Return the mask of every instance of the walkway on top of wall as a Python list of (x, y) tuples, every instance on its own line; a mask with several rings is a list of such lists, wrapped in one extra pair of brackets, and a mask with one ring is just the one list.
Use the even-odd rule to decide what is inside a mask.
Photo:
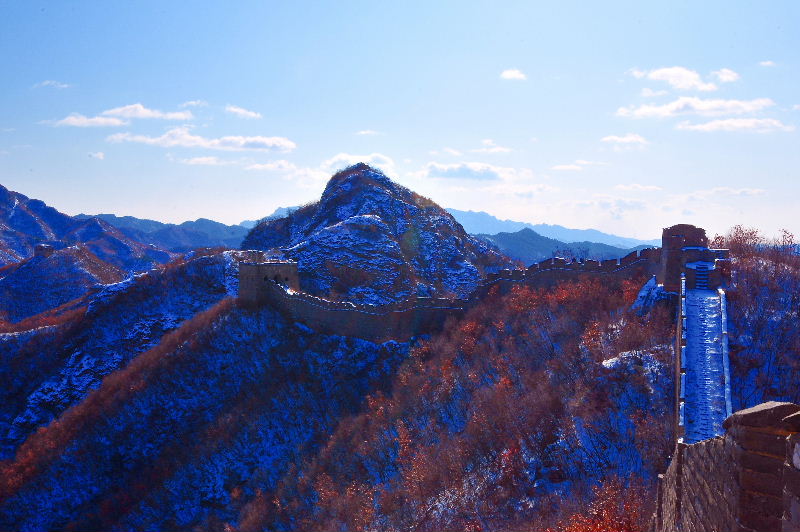
[(727, 339), (725, 335), (725, 322), (724, 293), (707, 289), (691, 289), (686, 291), (686, 345), (683, 364), (685, 372), (684, 399), (684, 443), (693, 443), (723, 434), (722, 423), (730, 413), (729, 396), (727, 392)]

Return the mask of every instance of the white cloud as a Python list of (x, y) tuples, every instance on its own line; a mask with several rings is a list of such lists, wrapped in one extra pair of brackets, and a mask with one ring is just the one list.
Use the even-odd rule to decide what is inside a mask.
[(633, 106), (619, 108), (616, 112), (617, 116), (637, 118), (662, 118), (694, 114), (701, 116), (717, 116), (727, 114), (741, 114), (757, 112), (775, 104), (770, 98), (760, 98), (749, 100), (702, 99), (697, 97), (681, 97), (671, 102), (661, 105), (644, 104), (637, 107)]
[(648, 88), (642, 88), (640, 95), (646, 98), (662, 96), (668, 94), (668, 90), (655, 90)]
[(114, 127), (126, 125), (129, 122), (120, 118), (100, 116), (92, 117), (87, 117), (78, 113), (73, 113), (68, 116), (60, 120), (51, 123), (57, 127), (63, 126), (82, 127)]
[(527, 76), (523, 72), (518, 69), (508, 69), (503, 71), (500, 75), (501, 78), (507, 80), (526, 80)]
[(100, 115), (117, 117), (129, 119), (154, 119), (177, 120), (190, 120), (194, 117), (190, 111), (164, 112), (157, 110), (147, 108), (140, 103), (136, 103), (103, 111)]
[(263, 117), (260, 113), (253, 111), (237, 106), (228, 104), (225, 108), (225, 111), (229, 113), (237, 116), (242, 118), (251, 119), (259, 119)]
[(740, 79), (740, 75), (736, 72), (727, 68), (723, 68), (712, 72), (712, 74), (719, 82), (726, 83), (734, 82)]
[(796, 104), (792, 106), (792, 110), (798, 111), (799, 109), (800, 111), (800, 104)]
[(434, 178), (446, 178), (476, 180), (496, 180), (501, 178), (503, 170), (499, 167), (483, 163), (473, 162), (463, 162), (451, 164), (443, 164), (435, 162), (430, 162), (426, 166), (422, 173), (423, 177)]
[(366, 129), (368, 130), (361, 130), (356, 132), (356, 135), (365, 136), (370, 136), (379, 135), (379, 132), (372, 130)]
[(649, 142), (642, 136), (638, 134), (632, 133), (628, 133), (622, 136), (614, 135), (610, 135), (602, 138), (601, 141), (602, 142), (617, 144), (630, 145), (645, 145)]
[(741, 197), (747, 197), (760, 196), (766, 193), (766, 189), (754, 188), (749, 188), (715, 187), (710, 189), (697, 190), (689, 193), (683, 197), (688, 200), (705, 201), (711, 198), (722, 196)]
[(328, 159), (322, 163), (322, 168), (331, 171), (336, 171), (360, 162), (379, 168), (389, 175), (395, 175), (395, 162), (389, 157), (379, 153), (374, 153), (366, 155), (360, 155), (344, 153), (339, 153)]
[(89, 152), (87, 157), (100, 160), (104, 160), (105, 157), (104, 152)]
[(481, 148), (471, 150), (472, 152), (481, 153), (489, 153), (493, 154), (498, 153), (508, 153), (513, 151), (509, 148), (497, 145), (492, 139), (483, 139), (481, 143), (483, 147)]
[(72, 85), (54, 80), (44, 80), (33, 85), (32, 88), (40, 88), (49, 87), (59, 89), (63, 89), (70, 88)]
[(180, 108), (195, 107), (204, 107), (208, 106), (208, 102), (207, 102), (203, 100), (190, 100), (192, 101), (187, 101), (179, 105)]
[(759, 65), (765, 67), (772, 67), (776, 66), (776, 63), (774, 61), (770, 60), (759, 61)]
[(278, 160), (265, 163), (252, 164), (244, 168), (247, 170), (264, 171), (295, 171), (299, 168), (294, 164), (285, 160)]
[(452, 148), (447, 147), (443, 148), (442, 147), (442, 152), (446, 153), (446, 154), (454, 156), (461, 156), (462, 154), (463, 153), (458, 150)]
[(236, 161), (222, 160), (215, 156), (200, 156), (202, 157), (197, 157), (182, 159), (179, 161), (181, 164), (202, 166), (223, 166), (236, 164)]
[(712, 83), (703, 82), (701, 76), (695, 71), (679, 66), (674, 66), (645, 71), (634, 69), (630, 71), (633, 76), (639, 79), (644, 78), (657, 81), (664, 81), (674, 88), (682, 90), (689, 90), (712, 91), (717, 90), (717, 86)]
[(207, 138), (192, 134), (187, 126), (172, 128), (162, 135), (157, 137), (127, 133), (120, 133), (112, 135), (106, 139), (110, 142), (131, 142), (164, 147), (186, 147), (233, 151), (278, 151), (287, 152), (296, 148), (296, 144), (287, 138), (281, 137), (247, 136), (227, 136), (216, 138)]
[(606, 166), (608, 163), (596, 161), (591, 161), (579, 159), (571, 164), (562, 164), (551, 167), (551, 170), (560, 171), (581, 171), (584, 167), (589, 166)]
[(644, 185), (637, 183), (633, 183), (629, 184), (619, 184), (615, 186), (616, 189), (624, 191), (641, 192), (646, 192), (661, 191), (663, 188), (655, 185)]
[(683, 130), (707, 132), (724, 131), (747, 131), (759, 133), (766, 133), (776, 131), (793, 131), (796, 127), (784, 124), (777, 119), (765, 118), (731, 118), (727, 119), (713, 120), (705, 123), (697, 124), (692, 124), (688, 122), (682, 122), (675, 127), (678, 129)]

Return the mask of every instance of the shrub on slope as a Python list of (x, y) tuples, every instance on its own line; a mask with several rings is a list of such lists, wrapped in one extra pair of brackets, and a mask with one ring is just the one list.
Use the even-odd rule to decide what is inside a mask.
[(591, 486), (607, 477), (642, 477), (648, 489), (666, 464), (671, 442), (671, 357), (672, 325), (669, 310), (658, 307), (643, 317), (628, 309), (641, 283), (587, 280), (564, 284), (546, 292), (520, 288), (501, 298), (490, 299), (437, 336), (415, 348), (394, 379), (391, 394), (376, 393), (368, 398), (364, 412), (342, 422), (319, 453), (285, 478), (274, 492), (263, 492), (246, 506), (239, 525), (243, 531), (274, 529), (335, 530), (396, 529), (435, 530), (540, 529), (575, 510), (567, 501), (588, 499)]
[(728, 292), (730, 331), (730, 353), (732, 376), (732, 397), (734, 411), (770, 400), (800, 402), (800, 326), (800, 258), (793, 235), (785, 232), (782, 238), (775, 240), (766, 239), (756, 230), (736, 226), (726, 235), (717, 237), (713, 246), (730, 248), (732, 259), (732, 283)]

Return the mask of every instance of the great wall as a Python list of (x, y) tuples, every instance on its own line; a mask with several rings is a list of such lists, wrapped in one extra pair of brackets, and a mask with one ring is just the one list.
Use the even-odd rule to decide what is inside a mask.
[(317, 297), (304, 292), (296, 263), (281, 261), (253, 263), (243, 262), (239, 265), (239, 300), (248, 305), (270, 305), (290, 319), (320, 332), (352, 336), (376, 342), (391, 340), (403, 341), (440, 330), (448, 319), (460, 317), (494, 291), (506, 293), (515, 286), (548, 287), (565, 280), (612, 276), (629, 278), (653, 275), (671, 297), (676, 309), (676, 332), (674, 366), (675, 393), (674, 452), (666, 473), (659, 475), (656, 508), (650, 523), (651, 532), (700, 531), (800, 532), (800, 406), (787, 403), (767, 403), (732, 414), (731, 410), (725, 287), (731, 273), (727, 250), (710, 249), (704, 229), (683, 224), (663, 229), (661, 248), (647, 248), (618, 259), (601, 261), (552, 258), (522, 269), (489, 274), (467, 299), (416, 298), (387, 305), (362, 305)]

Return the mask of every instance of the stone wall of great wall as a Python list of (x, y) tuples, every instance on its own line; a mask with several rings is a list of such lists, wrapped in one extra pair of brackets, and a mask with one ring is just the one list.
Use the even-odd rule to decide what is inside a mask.
[(651, 532), (715, 531), (720, 532), (800, 532), (800, 406), (790, 403), (769, 402), (733, 414), (725, 422), (726, 434), (690, 445), (678, 442), (670, 465), (665, 473), (659, 476), (656, 507), (650, 526)]
[[(724, 422), (725, 434), (691, 444), (677, 442), (672, 460), (666, 472), (659, 476), (655, 511), (650, 522), (651, 532), (714, 531), (771, 532), (800, 532), (800, 405), (771, 402), (735, 413)], [(634, 252), (619, 260), (570, 262), (557, 258), (543, 261), (524, 270), (509, 270), (490, 275), (467, 300), (418, 298), (389, 305), (375, 306), (333, 301), (300, 292), (296, 264), (278, 263), (240, 264), (240, 299), (246, 303), (271, 305), (290, 319), (307, 325), (321, 332), (347, 335), (378, 342), (393, 339), (400, 341), (439, 330), (448, 318), (458, 318), (493, 290), (504, 293), (516, 286), (547, 287), (565, 280), (575, 280), (586, 277), (655, 275), (667, 290), (683, 293), (697, 284), (694, 269), (698, 264), (709, 266), (708, 278), (702, 279), (702, 289), (714, 290), (723, 284), (728, 272), (725, 251), (704, 249), (705, 233), (697, 228), (682, 225), (664, 229), (665, 248)], [(676, 361), (676, 405), (683, 394), (679, 383), (683, 369), (678, 354)], [(682, 319), (679, 312), (676, 353), (681, 353)]]
[(449, 317), (459, 317), (494, 290), (502, 294), (510, 291), (515, 286), (522, 285), (538, 288), (551, 286), (562, 281), (591, 277), (656, 275), (660, 267), (660, 249), (652, 248), (634, 252), (618, 260), (596, 261), (569, 261), (560, 258), (548, 259), (523, 270), (504, 270), (491, 275), (466, 300), (419, 297), (387, 305), (362, 305), (340, 301), (334, 301), (300, 292), (296, 264), (282, 262), (252, 263), (242, 262), (239, 266), (239, 298), (247, 305), (269, 304), (289, 318), (320, 332), (350, 336), (378, 342), (392, 339), (404, 342), (417, 335), (433, 333), (440, 329)]

